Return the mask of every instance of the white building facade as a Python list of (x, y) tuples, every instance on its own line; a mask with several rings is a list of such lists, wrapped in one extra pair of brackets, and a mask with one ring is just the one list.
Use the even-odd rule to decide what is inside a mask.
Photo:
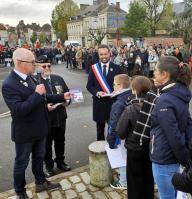
[[(112, 39), (114, 36), (118, 27), (119, 29), (124, 23), (125, 17), (127, 13), (124, 11), (120, 9), (120, 6), (118, 2), (116, 5), (112, 4), (108, 4), (107, 0), (100, 1), (102, 0), (94, 0), (93, 5), (89, 6), (86, 7), (85, 10), (81, 11), (80, 15), (72, 17), (70, 21), (67, 24), (68, 40), (74, 40), (79, 41), (80, 44), (84, 47), (88, 47), (93, 46), (95, 45), (95, 41), (90, 37), (90, 32), (94, 33), (96, 37), (99, 33), (99, 31), (106, 35), (105, 36), (102, 41), (102, 43), (109, 44), (111, 44)], [(118, 8), (118, 13), (117, 11)]]
[(0, 43), (1, 45), (5, 45), (5, 44), (8, 40), (8, 32), (6, 28), (3, 24), (0, 24)]

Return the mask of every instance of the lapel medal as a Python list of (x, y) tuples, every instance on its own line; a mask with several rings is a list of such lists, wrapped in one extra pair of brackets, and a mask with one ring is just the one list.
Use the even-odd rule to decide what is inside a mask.
[(20, 80), (20, 83), (24, 85), (26, 87), (28, 87), (28, 83), (24, 81)]

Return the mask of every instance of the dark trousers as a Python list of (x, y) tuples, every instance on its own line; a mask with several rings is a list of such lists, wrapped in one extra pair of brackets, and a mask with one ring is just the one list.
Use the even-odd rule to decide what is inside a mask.
[(147, 150), (139, 151), (127, 150), (127, 171), (128, 191), (128, 199), (153, 199), (154, 197), (154, 182), (152, 172), (152, 166), (151, 162), (149, 158), (149, 151)]
[(71, 69), (72, 67), (72, 62), (70, 58), (67, 58), (66, 60), (67, 64), (66, 68), (67, 66), (67, 69), (69, 64)]
[(74, 68), (76, 68), (77, 67), (77, 63), (75, 58), (72, 58), (73, 69)]
[(65, 147), (65, 137), (66, 119), (61, 126), (57, 127), (51, 127), (48, 135), (46, 141), (46, 146), (45, 161), (46, 167), (53, 168), (54, 164), (52, 148), (53, 142), (54, 142), (55, 160), (55, 161), (57, 164), (58, 165), (63, 163), (64, 161), (65, 155), (64, 157)]
[(105, 140), (105, 133), (104, 135), (105, 129), (105, 123), (98, 122), (96, 123), (97, 133), (97, 141), (101, 140)]
[(16, 156), (14, 164), (13, 176), (14, 180), (14, 184), (15, 192), (18, 194), (26, 191), (25, 187), (26, 183), (25, 176), (25, 171), (27, 167), (29, 162), (30, 155), (32, 152), (32, 171), (35, 177), (35, 183), (37, 184), (41, 184), (45, 182), (45, 176), (43, 170), (43, 163), (45, 151), (45, 139), (40, 139), (42, 140), (38, 140), (28, 143), (21, 144), (15, 143)]
[(132, 75), (132, 72), (134, 68), (134, 63), (129, 63), (128, 66), (128, 70), (127, 68), (128, 74), (131, 78)]

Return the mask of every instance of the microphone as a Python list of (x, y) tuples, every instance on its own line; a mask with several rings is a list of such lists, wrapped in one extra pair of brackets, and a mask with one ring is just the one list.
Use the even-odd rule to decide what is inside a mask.
[[(42, 76), (41, 77), (42, 71), (39, 67), (36, 69), (36, 79), (37, 85), (41, 84), (42, 82), (41, 78)], [(41, 95), (44, 97), (45, 102), (47, 102), (46, 94)]]
[(41, 78), (41, 72), (42, 72), (40, 68), (37, 68), (36, 74), (36, 78), (37, 82), (38, 85), (42, 83)]

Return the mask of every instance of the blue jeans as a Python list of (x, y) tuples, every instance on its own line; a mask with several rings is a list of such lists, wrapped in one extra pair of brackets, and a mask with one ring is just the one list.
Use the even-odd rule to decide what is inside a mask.
[(179, 172), (180, 165), (178, 164), (160, 165), (161, 164), (152, 163), (153, 174), (155, 182), (158, 188), (158, 191), (160, 195), (160, 199), (175, 199), (176, 197), (176, 191), (173, 186), (171, 181), (174, 173)]
[(119, 180), (120, 184), (126, 187), (127, 187), (127, 182), (126, 169), (126, 165), (125, 167), (121, 167), (119, 168), (120, 178)]
[(45, 152), (45, 137), (44, 139), (33, 141), (29, 143), (22, 143), (24, 144), (15, 143), (16, 156), (14, 164), (13, 176), (14, 178), (14, 184), (15, 192), (18, 194), (26, 191), (25, 187), (26, 183), (25, 176), (25, 171), (27, 167), (29, 162), (30, 155), (32, 152), (32, 171), (35, 177), (35, 183), (37, 184), (41, 184), (45, 182), (45, 176), (43, 170), (43, 163)]

